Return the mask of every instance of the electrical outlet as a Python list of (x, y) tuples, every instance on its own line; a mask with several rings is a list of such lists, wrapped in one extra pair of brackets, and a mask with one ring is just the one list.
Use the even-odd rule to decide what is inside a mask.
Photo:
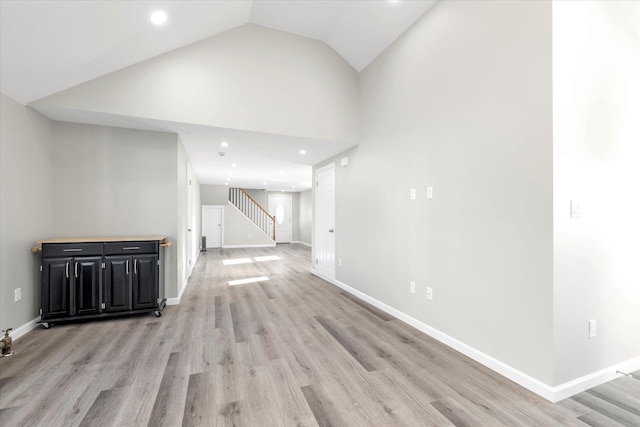
[(590, 320), (589, 321), (589, 338), (593, 338), (596, 337), (596, 320), (594, 319)]
[(427, 287), (427, 299), (429, 300), (433, 300), (433, 291), (431, 287)]
[(416, 292), (416, 283), (412, 281), (410, 283), (410, 292), (413, 294), (417, 293)]
[(14, 302), (17, 302), (21, 300), (21, 288), (16, 288), (14, 291)]

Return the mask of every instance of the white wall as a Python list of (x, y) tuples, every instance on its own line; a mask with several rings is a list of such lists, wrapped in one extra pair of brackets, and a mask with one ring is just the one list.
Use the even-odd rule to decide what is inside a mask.
[[(638, 186), (640, 179), (640, 2), (612, 2), (573, 1), (553, 3), (553, 10), (554, 202), (554, 382), (558, 384), (640, 356), (640, 252), (638, 248), (640, 234)], [(583, 218), (570, 218), (570, 200), (581, 201)], [(587, 322), (591, 319), (597, 320), (597, 336), (589, 339)]]
[(107, 113), (277, 134), (343, 141), (356, 141), (358, 136), (357, 120), (358, 108), (357, 72), (325, 43), (299, 36), (250, 24), (237, 28), (74, 87), (36, 102), (35, 107), (56, 107)]
[(177, 295), (178, 265), (177, 250), (181, 247), (177, 232), (178, 228), (176, 210), (178, 203), (177, 171), (178, 145), (177, 136), (172, 134), (99, 126), (54, 122), (53, 181), (53, 211), (54, 237), (93, 236), (165, 235), (174, 244), (166, 249), (165, 266), (165, 295), (172, 298)]
[[(53, 233), (52, 191), (53, 171), (52, 152), (52, 122), (29, 108), (23, 106), (4, 94), (0, 95), (0, 236), (0, 325), (3, 329), (10, 327), (17, 328), (38, 317), (40, 305), (39, 256), (30, 251), (37, 240), (51, 237)], [(21, 288), (22, 300), (14, 302), (14, 288)]]
[(228, 201), (224, 208), (223, 247), (241, 247), (264, 246), (276, 246), (272, 239), (268, 236), (246, 216)]
[[(550, 2), (528, 1), (486, 1), (478, 2), (440, 2), (361, 73), (361, 143), (350, 155), (349, 167), (336, 167), (336, 250), (344, 265), (336, 270), (337, 279), (542, 382), (553, 383), (553, 299), (551, 9)], [(425, 299), (426, 286), (434, 287), (434, 301)], [(418, 293), (413, 295), (408, 291), (411, 279), (417, 283)], [(425, 191), (430, 184), (434, 189), (434, 199), (427, 200)], [(409, 188), (417, 189), (418, 200), (409, 201)]]
[(229, 187), (225, 186), (208, 185), (202, 184), (200, 186), (201, 199), (202, 205), (226, 205), (229, 200)]
[(299, 193), (299, 236), (298, 241), (311, 245), (312, 239), (313, 198), (312, 190), (308, 190)]

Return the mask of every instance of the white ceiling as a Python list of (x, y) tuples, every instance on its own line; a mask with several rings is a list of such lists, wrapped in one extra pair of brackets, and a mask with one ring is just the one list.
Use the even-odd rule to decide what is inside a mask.
[[(150, 1), (24, 1), (0, 0), (0, 91), (25, 104), (123, 68), (247, 23), (251, 23), (292, 33), (326, 42), (359, 72), (363, 69), (427, 10), (436, 0), (376, 0), (362, 1), (316, 0)], [(80, 113), (59, 116), (52, 119), (121, 126), (134, 128), (166, 130), (180, 133), (200, 182), (222, 185), (231, 172), (231, 184), (251, 188), (290, 189), (295, 186), (297, 190), (310, 188), (311, 166), (349, 147), (324, 141), (320, 144), (303, 139), (195, 126), (171, 122), (142, 123), (139, 119)], [(156, 9), (164, 9), (169, 14), (169, 21), (162, 27), (152, 26), (148, 16)], [(217, 158), (217, 148), (209, 142), (227, 137), (231, 145), (225, 158)], [(308, 155), (289, 159), (292, 144), (301, 147), (315, 145)], [(236, 168), (229, 169), (232, 162), (238, 163)], [(257, 146), (270, 148), (263, 151)]]

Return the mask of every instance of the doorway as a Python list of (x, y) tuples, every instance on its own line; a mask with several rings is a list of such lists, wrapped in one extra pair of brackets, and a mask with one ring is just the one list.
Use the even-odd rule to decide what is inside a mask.
[(317, 170), (316, 175), (315, 233), (315, 261), (316, 273), (326, 278), (331, 280), (335, 279), (335, 168), (335, 164), (332, 163)]
[(292, 239), (292, 196), (289, 194), (281, 194), (273, 195), (274, 194), (268, 196), (268, 210), (270, 215), (275, 216), (276, 239), (276, 243), (291, 243)]
[(222, 206), (202, 206), (202, 235), (206, 237), (206, 248), (222, 248), (223, 223), (224, 218)]

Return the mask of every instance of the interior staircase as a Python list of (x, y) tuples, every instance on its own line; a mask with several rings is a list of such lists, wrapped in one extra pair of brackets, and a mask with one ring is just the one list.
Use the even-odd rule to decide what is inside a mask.
[(267, 235), (275, 242), (275, 217), (271, 215), (244, 190), (240, 188), (229, 188), (229, 202), (235, 206), (239, 210)]

